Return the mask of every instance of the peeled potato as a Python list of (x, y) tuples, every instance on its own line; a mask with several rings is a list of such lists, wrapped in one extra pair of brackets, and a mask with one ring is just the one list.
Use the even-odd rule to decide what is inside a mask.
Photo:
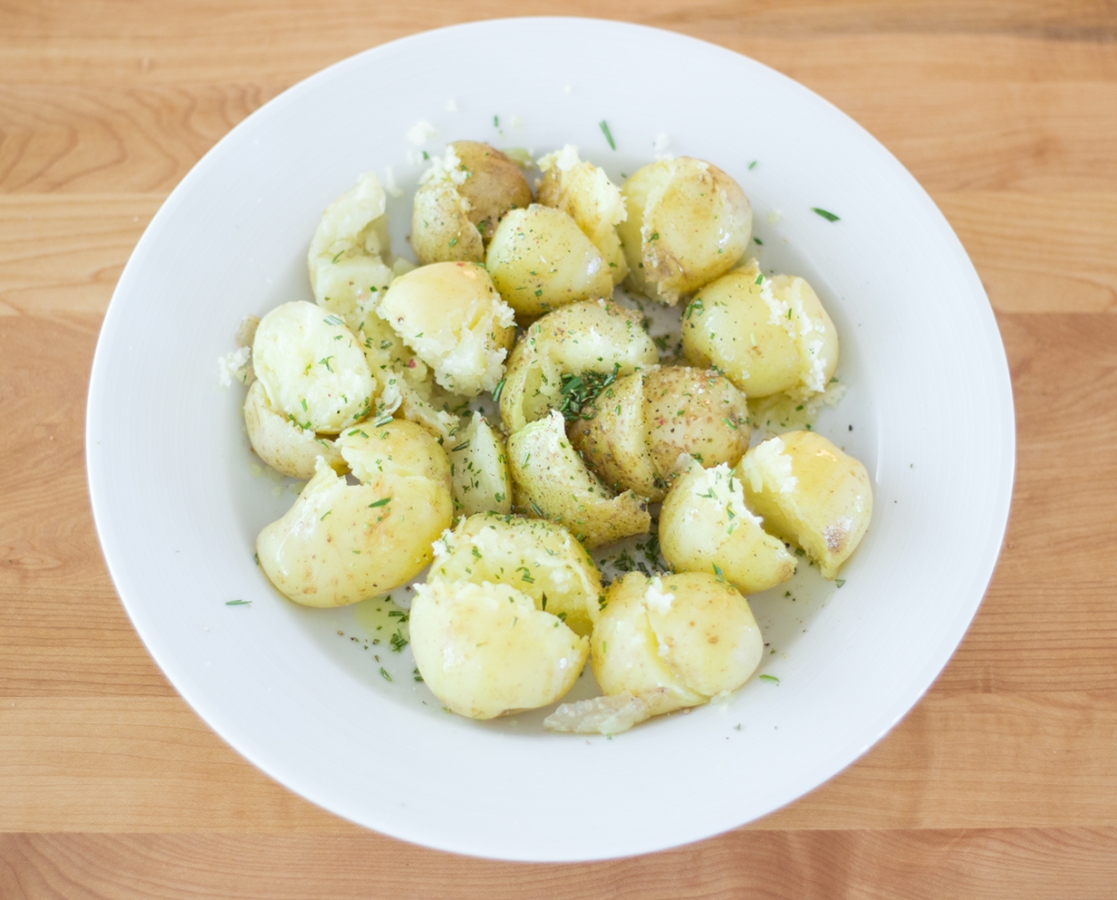
[(650, 578), (634, 571), (611, 585), (606, 593), (606, 604), (591, 639), (591, 662), (597, 682), (606, 696), (629, 694), (646, 702), (652, 715), (707, 703), (713, 696), (739, 688), (758, 667), (764, 643), (747, 601), (730, 585), (709, 573), (681, 573)]
[(446, 534), (435, 546), (435, 560), (427, 581), (468, 581), (480, 584), (486, 582), (506, 584), (533, 598), (537, 607), (559, 617), (577, 634), (587, 636), (591, 633), (604, 597), (600, 576), (592, 559), (581, 544), (562, 526), (537, 519), (483, 514), (463, 519), (452, 533)]
[(452, 516), (449, 464), (436, 439), (418, 425), (395, 421), (373, 430), (356, 429), (338, 439), (337, 447), (360, 485), (350, 485), (323, 461), (288, 513), (262, 530), (257, 541), (257, 557), (267, 577), (287, 598), (306, 606), (329, 607), (351, 604), (399, 587), (419, 573), (433, 558), (432, 543), (450, 524)]
[(656, 300), (672, 305), (685, 296), (730, 270), (749, 246), (753, 218), (749, 201), (735, 181), (713, 164), (688, 157), (656, 161), (636, 171), (622, 186), (627, 212), (626, 219), (617, 226), (629, 267), (629, 286)]
[(323, 215), (309, 248), (308, 261), (311, 285), (318, 305), (347, 319), (355, 313), (359, 305), (377, 293), (386, 289), (395, 275), (390, 265), (390, 252), (384, 189), (374, 174), (362, 174), (355, 186), (328, 207)]
[(281, 305), (264, 316), (256, 330), (252, 354), (256, 376), (263, 385), (272, 406), (278, 413), (291, 416), (300, 428), (322, 434), (335, 434), (369, 414), (378, 390), (358, 341), (339, 317), (312, 303), (297, 301)]
[(558, 522), (567, 528), (589, 548), (596, 547), (649, 531), (651, 522), (646, 502), (629, 491), (614, 497), (588, 469), (566, 438), (563, 415), (553, 411), (547, 418), (531, 423), (508, 438), (508, 450), (510, 469), (517, 492), (517, 505), (527, 513)]
[(742, 485), (725, 463), (707, 470), (691, 459), (686, 469), (675, 483), (663, 502), (659, 523), (659, 544), (664, 558), (675, 571), (681, 571), (721, 574), (746, 595), (766, 590), (789, 579), (796, 570), (796, 559), (779, 539), (764, 532), (761, 520), (746, 507)]
[(494, 388), (504, 373), (504, 361), (514, 338), (514, 313), (500, 298), (484, 268), (471, 263), (442, 262), (420, 267), (396, 279), (377, 307), (376, 314), (389, 323), (421, 360), (434, 369), (436, 382), (454, 393), (469, 397)]
[(870, 479), (864, 466), (822, 436), (810, 431), (798, 431), (771, 438), (751, 449), (742, 460), (736, 473), (743, 485), (748, 506), (764, 519), (767, 530), (787, 541), (796, 543), (817, 563), (824, 578), (835, 578), (841, 566), (853, 553), (868, 528), (873, 505)]
[(769, 279), (761, 273), (754, 259), (747, 264), (727, 274), (702, 289), (685, 310), (682, 323), (682, 344), (685, 358), (694, 364), (716, 366), (752, 399), (787, 391), (803, 395), (824, 392), (838, 364), (838, 338), (833, 324), (811, 286), (801, 278), (780, 275)]
[(531, 597), (507, 585), (438, 581), (417, 587), (409, 618), (411, 647), (422, 678), (433, 693), (449, 710), (474, 719), (486, 719), (550, 704), (567, 692), (583, 669), (589, 650), (589, 638), (578, 636), (555, 615), (538, 610)]
[(573, 304), (545, 315), (528, 328), (514, 347), (508, 363), (506, 378), (499, 397), (501, 418), (507, 432), (512, 433), (564, 404), (564, 376), (575, 376), (587, 373), (617, 377), (644, 369), (657, 363), (658, 357), (655, 345), (642, 326), (639, 314), (609, 301), (599, 300)]
[(559, 209), (571, 216), (581, 230), (596, 246), (609, 269), (614, 284), (620, 284), (627, 275), (628, 268), (616, 226), (626, 218), (625, 204), (619, 188), (609, 179), (603, 169), (579, 158), (577, 148), (567, 144), (561, 150), (543, 157), (537, 165), (544, 174), (538, 185), (539, 204)]
[(335, 471), (343, 472), (347, 466), (331, 440), (317, 436), (314, 432), (299, 427), (290, 416), (283, 416), (272, 407), (262, 382), (256, 380), (250, 386), (244, 405), (244, 414), (247, 433), (253, 449), (268, 466), (285, 475), (303, 480), (310, 480), (315, 475), (317, 458), (322, 457)]
[(527, 208), (510, 211), (500, 223), (488, 248), (486, 266), (500, 295), (520, 315), (535, 316), (580, 301), (611, 296), (614, 285), (609, 267), (598, 249), (566, 212), (546, 206), (533, 204)]

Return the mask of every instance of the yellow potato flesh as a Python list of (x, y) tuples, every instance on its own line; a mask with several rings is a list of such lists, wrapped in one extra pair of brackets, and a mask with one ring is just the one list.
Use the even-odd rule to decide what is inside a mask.
[(507, 585), (439, 582), (418, 586), (409, 617), (411, 645), (419, 672), (432, 692), (450, 711), (479, 720), (549, 705), (567, 692), (583, 669), (589, 650), (589, 639), (575, 634), (557, 616), (537, 610), (531, 597)]
[(871, 483), (864, 466), (820, 435), (809, 431), (797, 431), (770, 439), (751, 449), (742, 460), (736, 473), (743, 485), (748, 506), (763, 518), (767, 530), (788, 541), (798, 544), (817, 564), (824, 578), (835, 578), (842, 564), (851, 556), (868, 528), (873, 506)]

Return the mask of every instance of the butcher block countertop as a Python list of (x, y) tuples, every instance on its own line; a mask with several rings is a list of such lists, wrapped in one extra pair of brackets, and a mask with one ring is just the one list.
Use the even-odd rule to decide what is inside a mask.
[[(1110, 0), (810, 0), (526, 2), (515, 7), (486, 0), (393, 2), (4, 0), (0, 7), (0, 899), (20, 898), (735, 898), (1100, 898), (1117, 896), (1117, 6)], [(118, 277), (153, 213), (196, 161), (242, 118), (297, 81), (348, 55), (424, 29), (511, 14), (576, 15), (633, 21), (698, 37), (753, 57), (803, 83), (854, 117), (894, 153), (932, 195), (970, 254), (989, 296), (1007, 351), (1016, 403), (1017, 469), (1011, 516), (1000, 560), (974, 623), (941, 676), (905, 719), (859, 761), (814, 792), (756, 823), (699, 843), (642, 857), (585, 864), (507, 864), (432, 851), (364, 830), (309, 804), (249, 765), (189, 709), (153, 663), (133, 629), (108, 576), (93, 525), (84, 466), (85, 399), (96, 338)], [(948, 453), (951, 423), (943, 421), (939, 438)]]

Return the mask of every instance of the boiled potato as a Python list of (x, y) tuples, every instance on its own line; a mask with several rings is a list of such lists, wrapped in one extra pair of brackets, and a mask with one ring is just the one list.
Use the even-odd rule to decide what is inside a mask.
[(337, 447), (359, 484), (350, 485), (323, 461), (291, 509), (282, 518), (263, 528), (256, 542), (260, 567), (280, 592), (293, 601), (307, 606), (330, 607), (354, 603), (396, 588), (417, 575), (433, 558), (432, 543), (452, 522), (449, 463), (437, 440), (417, 424), (394, 421), (367, 432), (361, 427), (337, 439)]
[(507, 439), (511, 475), (517, 490), (517, 503), (524, 511), (562, 524), (589, 548), (614, 542), (633, 535), (647, 533), (650, 528), (650, 517), (646, 502), (629, 491), (614, 497), (589, 470), (566, 438), (563, 415), (553, 410), (547, 418), (530, 423)]
[(411, 647), (420, 674), (431, 691), (449, 710), (474, 719), (486, 719), (548, 705), (567, 692), (582, 671), (589, 651), (589, 638), (578, 636), (555, 615), (537, 609), (533, 598), (508, 585), (437, 581), (417, 586), (409, 617)]
[[(611, 585), (606, 592), (606, 605), (595, 627), (591, 641), (591, 666), (604, 695), (622, 698), (615, 709), (599, 703), (584, 704), (583, 711), (593, 718), (592, 727), (631, 725), (645, 717), (706, 703), (713, 697), (739, 688), (758, 667), (764, 643), (747, 601), (732, 586), (708, 573), (683, 573), (652, 577), (633, 571)], [(574, 709), (561, 707), (545, 724), (555, 730), (590, 731)], [(628, 713), (617, 716), (622, 722), (609, 721), (609, 715), (626, 709)], [(630, 697), (644, 702), (643, 709), (633, 709)]]
[(632, 373), (656, 364), (658, 357), (654, 343), (643, 328), (640, 314), (608, 301), (600, 300), (573, 304), (545, 315), (529, 327), (517, 343), (509, 359), (506, 378), (499, 397), (501, 418), (507, 432), (512, 433), (545, 415), (549, 410), (563, 406), (569, 397), (569, 378), (587, 373), (615, 377)]
[(864, 466), (825, 438), (811, 431), (796, 431), (769, 439), (749, 450), (735, 472), (744, 486), (746, 504), (764, 520), (766, 529), (784, 540), (798, 544), (818, 566), (823, 576), (832, 579), (856, 548), (868, 527), (872, 512), (871, 482)]
[(753, 259), (703, 288), (683, 313), (682, 342), (685, 359), (697, 365), (714, 365), (753, 400), (783, 391), (803, 396), (824, 392), (838, 362), (838, 338), (833, 324), (811, 286), (802, 278), (786, 276), (765, 277)]
[(411, 245), (422, 264), (446, 261), (484, 262), (484, 247), (492, 237), (500, 220), (513, 208), (526, 208), (532, 201), (531, 190), (518, 165), (501, 152), (486, 144), (469, 141), (458, 141), (448, 145), (445, 156), (434, 160), (430, 169), (423, 176), (415, 197), (412, 221)]
[(619, 188), (609, 179), (604, 170), (586, 161), (580, 160), (576, 146), (566, 145), (561, 150), (543, 157), (538, 163), (543, 176), (538, 185), (539, 204), (562, 210), (571, 216), (579, 227), (598, 249), (609, 268), (613, 283), (620, 284), (627, 275), (628, 268), (616, 226), (626, 218), (625, 204)]
[(708, 467), (727, 462), (736, 463), (748, 447), (750, 431), (746, 397), (716, 371), (673, 366), (652, 368), (647, 372), (625, 377), (601, 392), (592, 405), (591, 414), (574, 421), (570, 429), (571, 441), (602, 480), (619, 490), (631, 489), (655, 502), (662, 501), (680, 456), (687, 453)]
[(323, 215), (309, 248), (308, 261), (311, 285), (318, 305), (347, 319), (355, 313), (359, 305), (388, 287), (395, 275), (390, 265), (390, 250), (386, 216), (386, 196), (376, 175), (362, 174), (355, 186), (328, 207)]
[(485, 268), (471, 263), (442, 262), (420, 267), (396, 279), (376, 309), (376, 314), (389, 323), (421, 360), (434, 369), (436, 383), (457, 394), (470, 397), (494, 388), (504, 374), (504, 362), (514, 337), (514, 312), (500, 299)]
[(497, 228), (487, 252), (486, 266), (500, 295), (518, 314), (536, 316), (572, 303), (595, 298), (611, 297), (614, 285), (608, 265), (597, 248), (565, 211), (533, 203), (528, 208), (509, 211)]
[(659, 522), (659, 545), (664, 558), (674, 570), (721, 574), (745, 595), (766, 590), (791, 578), (796, 568), (796, 558), (786, 548), (783, 542), (765, 532), (760, 519), (745, 506), (742, 484), (724, 463), (712, 468), (703, 468), (697, 461), (689, 460), (684, 472), (675, 483), (663, 502)]
[(628, 285), (649, 297), (670, 305), (730, 270), (749, 246), (753, 216), (749, 202), (736, 182), (713, 164), (692, 158), (682, 157), (656, 161), (636, 171), (622, 186), (627, 215), (617, 226), (629, 267)]
[(449, 453), (453, 483), (454, 513), (465, 516), (488, 512), (508, 514), (512, 511), (512, 489), (504, 440), (480, 414), (475, 414), (450, 437)]
[(264, 316), (255, 333), (252, 355), (256, 377), (262, 382), (271, 406), (284, 416), (291, 415), (298, 427), (321, 434), (336, 434), (369, 414), (379, 388), (370, 371), (359, 343), (340, 318), (309, 302), (297, 301), (281, 305)]
[(506, 584), (531, 597), (537, 607), (562, 619), (576, 634), (589, 636), (597, 619), (604, 594), (600, 576), (592, 559), (581, 544), (563, 527), (543, 520), (481, 513), (462, 520), (452, 533), (447, 533), (434, 547), (435, 558), (427, 582), (437, 581)]
[(244, 406), (244, 414), (247, 433), (253, 449), (268, 466), (285, 475), (303, 480), (310, 480), (315, 475), (317, 458), (322, 457), (335, 471), (344, 472), (347, 466), (331, 440), (317, 436), (313, 431), (303, 429), (289, 416), (281, 415), (272, 407), (262, 382), (254, 381), (248, 392)]

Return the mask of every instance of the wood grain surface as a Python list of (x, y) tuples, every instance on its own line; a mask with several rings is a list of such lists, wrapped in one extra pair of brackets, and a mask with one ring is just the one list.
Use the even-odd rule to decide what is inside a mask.
[[(337, 0), (326, 7), (303, 0), (156, 3), (121, 0), (0, 0), (0, 525), (0, 898), (683, 898), (1104, 898), (1117, 896), (1117, 208), (1117, 4), (1110, 0), (1053, 3), (1036, 0), (813, 0), (688, 3), (672, 0), (497, 3), (493, 0), (428, 0), (399, 4)], [(687, 847), (643, 857), (582, 865), (513, 865), (436, 853), (357, 828), (303, 801), (244, 762), (185, 705), (154, 665), (129, 623), (104, 567), (90, 513), (83, 457), (85, 397), (95, 341), (116, 280), (137, 240), (167, 194), (210, 146), (251, 111), (298, 80), (350, 54), (427, 28), (514, 13), (582, 15), (628, 20), (688, 33), (751, 56), (797, 79), (850, 113), (899, 157), (937, 201), (975, 262), (1000, 325), (1011, 368), (1017, 413), (1018, 466), (1012, 513), (1001, 559), (977, 618), (943, 675), (903, 722), (856, 764), (802, 800), (748, 827)]]

